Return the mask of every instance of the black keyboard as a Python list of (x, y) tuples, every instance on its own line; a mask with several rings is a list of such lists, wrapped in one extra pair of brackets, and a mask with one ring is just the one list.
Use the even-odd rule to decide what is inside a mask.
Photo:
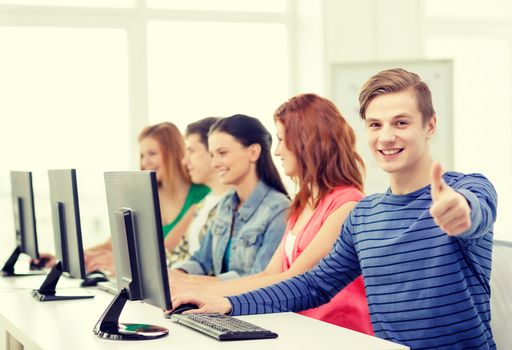
[(257, 339), (262, 339), (277, 338), (278, 334), (268, 330), (259, 327), (255, 325), (227, 315), (210, 313), (212, 314), (175, 314), (171, 315), (171, 320), (189, 327), (222, 341)]

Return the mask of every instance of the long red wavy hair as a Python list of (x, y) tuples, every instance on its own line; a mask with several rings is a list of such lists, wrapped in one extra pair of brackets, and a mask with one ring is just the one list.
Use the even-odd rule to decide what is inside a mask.
[[(299, 186), (299, 190), (290, 207), (289, 216), (292, 217), (299, 214), (309, 202), (316, 208), (320, 201), (328, 195), (333, 189), (342, 185), (353, 186), (363, 192), (364, 163), (355, 148), (356, 140), (355, 133), (332, 102), (315, 94), (301, 94), (290, 99), (281, 105), (274, 113), (274, 120), (282, 123), (285, 131), (284, 138), (287, 148), (296, 155), (298, 166), (297, 182)], [(318, 193), (313, 194), (312, 187), (318, 187)]]

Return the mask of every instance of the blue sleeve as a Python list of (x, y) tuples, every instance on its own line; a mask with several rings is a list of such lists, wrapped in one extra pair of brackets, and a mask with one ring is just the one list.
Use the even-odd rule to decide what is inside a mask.
[(282, 239), (286, 226), (286, 216), (287, 207), (284, 207), (274, 212), (275, 215), (269, 220), (269, 223), (265, 232), (263, 242), (256, 255), (254, 264), (249, 274), (255, 274), (264, 270), (267, 266), (274, 254)]
[(360, 275), (361, 271), (357, 255), (349, 228), (344, 226), (340, 235), (329, 254), (323, 259), (311, 270), (303, 274), (267, 287), (262, 288), (236, 296), (228, 297), (232, 307), (232, 315), (237, 315), (282, 312), (291, 311), (296, 312), (312, 308), (326, 303), (335, 295), (347, 285)]
[(207, 232), (197, 251), (193, 255), (190, 259), (184, 262), (175, 264), (171, 268), (178, 268), (183, 270), (190, 274), (199, 275), (210, 275), (213, 271), (212, 248), (212, 237), (211, 226)]
[(490, 232), (496, 219), (497, 203), (497, 194), (493, 186), (487, 178), (479, 174), (467, 175), (454, 185), (454, 189), (465, 197), (469, 204), (471, 209), (471, 227), (466, 231), (457, 237), (464, 239), (470, 239), (479, 238)]

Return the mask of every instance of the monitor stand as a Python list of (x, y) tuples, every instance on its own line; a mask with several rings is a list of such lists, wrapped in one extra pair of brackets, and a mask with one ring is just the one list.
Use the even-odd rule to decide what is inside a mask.
[(45, 271), (37, 270), (25, 273), (16, 273), (14, 269), (16, 263), (20, 254), (21, 254), (21, 247), (17, 246), (6, 262), (2, 268), (1, 273), (3, 277), (15, 277), (26, 276), (43, 275), (47, 273)]
[(169, 335), (168, 334), (168, 329), (156, 325), (152, 325), (133, 323), (119, 323), (119, 317), (127, 300), (129, 300), (129, 294), (126, 288), (123, 288), (115, 297), (96, 324), (93, 330), (94, 333), (101, 338), (113, 340), (144, 340), (155, 339)]
[(40, 301), (52, 301), (63, 300), (86, 299), (93, 298), (94, 296), (90, 294), (78, 295), (67, 295), (57, 294), (56, 287), (62, 273), (62, 263), (60, 260), (50, 271), (39, 289), (32, 291), (33, 297)]

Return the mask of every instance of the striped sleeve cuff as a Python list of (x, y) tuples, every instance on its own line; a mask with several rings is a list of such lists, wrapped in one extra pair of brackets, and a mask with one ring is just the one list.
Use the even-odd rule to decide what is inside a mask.
[(461, 238), (468, 239), (477, 238), (473, 236), (478, 236), (477, 230), (479, 227), (482, 220), (482, 216), (480, 204), (477, 196), (470, 191), (465, 189), (457, 189), (457, 192), (464, 196), (468, 202), (470, 209), (470, 213), (471, 227), (463, 233), (458, 236)]
[(236, 316), (243, 315), (242, 310), (242, 303), (240, 302), (240, 298), (237, 296), (228, 296), (227, 298), (231, 304), (232, 305), (232, 309), (229, 315), (234, 316)]

